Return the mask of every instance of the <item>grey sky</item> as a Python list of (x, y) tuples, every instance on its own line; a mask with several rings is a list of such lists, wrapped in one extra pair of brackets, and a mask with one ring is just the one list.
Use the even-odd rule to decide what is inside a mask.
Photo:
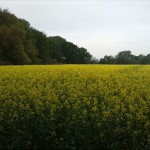
[(44, 32), (48, 36), (54, 36), (58, 35), (63, 37), (68, 41), (72, 42), (80, 47), (85, 47), (94, 57), (99, 58), (103, 57), (105, 55), (116, 55), (119, 51), (126, 50), (131, 50), (133, 54), (137, 55), (142, 54), (146, 54), (150, 53), (150, 17), (149, 19), (150, 11), (150, 1), (147, 0), (143, 1), (131, 0), (133, 1), (123, 0), (119, 1), (119, 0), (94, 1), (78, 0), (66, 1), (62, 0), (48, 1), (40, 1), (30, 0), (25, 1), (21, 0), (13, 1), (15, 0), (8, 1), (0, 0), (0, 7), (4, 9), (4, 8), (8, 8), (10, 12), (15, 14), (18, 18), (23, 18), (30, 22), (31, 26), (39, 30)]

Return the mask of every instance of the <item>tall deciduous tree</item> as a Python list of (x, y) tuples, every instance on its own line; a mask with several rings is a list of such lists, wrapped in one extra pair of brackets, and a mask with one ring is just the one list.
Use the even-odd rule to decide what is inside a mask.
[(4, 10), (0, 9), (0, 64), (42, 64), (63, 63), (89, 63), (91, 58), (91, 56), (87, 51), (86, 49), (82, 48), (80, 48), (72, 43), (68, 42), (64, 39), (58, 36), (52, 37), (47, 37), (44, 33), (37, 30), (30, 26), (30, 24), (27, 20), (17, 18), (15, 15), (11, 14), (8, 10)]

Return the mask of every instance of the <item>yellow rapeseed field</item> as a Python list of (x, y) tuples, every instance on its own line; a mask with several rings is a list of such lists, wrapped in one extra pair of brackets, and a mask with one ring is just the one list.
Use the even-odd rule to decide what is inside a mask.
[(150, 149), (150, 66), (134, 65), (50, 65), (44, 66), (41, 65), (37, 66), (1, 66), (0, 69), (0, 149), (74, 149)]

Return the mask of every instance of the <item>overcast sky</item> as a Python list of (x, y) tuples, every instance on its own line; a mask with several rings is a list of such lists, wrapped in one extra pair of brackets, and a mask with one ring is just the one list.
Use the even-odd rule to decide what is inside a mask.
[(68, 41), (72, 42), (80, 47), (85, 47), (94, 57), (99, 58), (104, 57), (104, 55), (116, 55), (120, 51), (127, 50), (131, 50), (133, 54), (137, 55), (142, 54), (146, 54), (150, 53), (150, 0), (131, 0), (133, 1), (125, 0), (107, 0), (103, 1), (101, 0), (97, 1), (75, 0), (54, 0), (56, 1), (48, 0), (43, 1), (29, 0), (19, 0), (16, 1), (12, 0), (0, 0), (0, 7), (3, 9), (8, 8), (10, 12), (16, 15), (17, 17), (22, 18), (30, 22), (31, 26), (39, 30), (44, 32), (48, 36), (54, 36), (58, 35), (63, 37)]

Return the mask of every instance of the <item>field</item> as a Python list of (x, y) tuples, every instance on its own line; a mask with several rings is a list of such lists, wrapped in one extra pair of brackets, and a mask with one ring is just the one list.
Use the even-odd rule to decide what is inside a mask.
[(50, 66), (1, 66), (0, 69), (0, 149), (110, 149), (119, 150), (132, 149), (136, 150), (141, 149), (150, 149), (150, 66), (130, 65), (69, 65), (52, 65)]

